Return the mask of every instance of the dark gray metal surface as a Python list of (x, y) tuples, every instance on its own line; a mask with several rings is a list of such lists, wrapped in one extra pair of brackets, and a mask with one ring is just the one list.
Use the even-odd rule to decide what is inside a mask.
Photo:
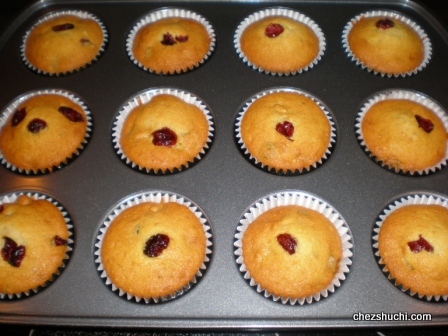
[[(30, 177), (18, 175), (0, 166), (0, 194), (24, 190), (43, 192), (57, 199), (68, 209), (73, 221), (76, 240), (69, 264), (57, 281), (38, 294), (26, 299), (0, 302), (0, 323), (113, 327), (222, 328), (277, 328), (448, 325), (448, 303), (429, 303), (408, 296), (391, 284), (377, 266), (371, 247), (372, 228), (377, 215), (390, 200), (404, 193), (423, 190), (448, 195), (448, 168), (424, 177), (401, 176), (381, 168), (366, 155), (358, 144), (354, 130), (355, 116), (364, 100), (377, 91), (392, 88), (412, 89), (428, 95), (448, 109), (448, 62), (448, 34), (433, 17), (416, 3), (404, 1), (335, 1), (231, 2), (71, 1), (41, 1), (28, 8), (15, 20), (0, 39), (0, 58), (1, 108), (28, 90), (58, 88), (75, 92), (88, 104), (93, 116), (93, 136), (81, 156), (65, 168), (48, 175)], [(336, 208), (348, 223), (354, 239), (353, 262), (347, 278), (336, 292), (317, 303), (301, 306), (282, 305), (260, 296), (243, 279), (235, 263), (233, 242), (236, 226), (245, 209), (260, 197), (282, 190), (302, 190), (319, 196)], [(205, 277), (187, 294), (173, 301), (156, 305), (137, 304), (118, 297), (103, 283), (96, 271), (93, 252), (96, 236), (103, 217), (115, 203), (131, 194), (147, 190), (164, 190), (181, 194), (198, 204), (210, 220), (214, 242), (212, 259)], [(119, 159), (112, 146), (111, 131), (116, 112), (129, 97), (144, 89), (165, 86), (186, 90), (198, 96), (211, 108), (215, 123), (215, 138), (210, 150), (200, 162), (188, 170), (170, 176), (151, 176), (132, 170)], [(275, 176), (254, 167), (240, 153), (234, 139), (235, 117), (241, 106), (250, 96), (262, 90), (280, 86), (291, 86), (310, 92), (327, 105), (336, 120), (337, 140), (334, 152), (325, 164), (312, 172), (298, 176)], [(322, 59), (313, 69), (298, 75), (287, 77), (269, 76), (250, 69), (238, 58), (233, 45), (233, 34), (239, 22), (254, 11), (273, 5), (290, 7), (311, 17), (323, 30), (328, 45)], [(157, 76), (143, 71), (131, 63), (125, 51), (125, 39), (134, 22), (145, 13), (168, 4), (196, 11), (208, 19), (215, 29), (217, 43), (213, 55), (203, 66), (188, 73), (174, 76)], [(384, 78), (367, 72), (349, 60), (342, 47), (341, 35), (346, 22), (359, 13), (373, 9), (397, 10), (415, 21), (426, 31), (432, 42), (433, 56), (427, 67), (416, 75), (404, 78)], [(90, 11), (102, 19), (109, 32), (109, 46), (99, 61), (81, 72), (58, 78), (41, 76), (27, 69), (20, 59), (19, 49), (23, 35), (38, 17), (52, 10), (70, 8)], [(432, 313), (433, 322), (354, 322), (351, 317), (358, 311), (368, 313)]]

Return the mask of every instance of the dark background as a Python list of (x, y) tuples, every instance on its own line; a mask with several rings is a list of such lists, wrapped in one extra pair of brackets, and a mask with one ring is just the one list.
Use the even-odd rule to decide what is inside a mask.
[[(321, 329), (317, 331), (313, 330), (287, 331), (283, 330), (280, 333), (275, 330), (225, 330), (221, 331), (217, 330), (139, 330), (125, 329), (127, 330), (98, 328), (94, 329), (70, 327), (27, 326), (5, 325), (0, 325), (0, 336), (114, 336), (140, 336), (153, 335), (158, 336), (165, 335), (206, 336), (210, 335), (217, 336), (241, 336), (245, 335), (282, 336), (296, 335), (303, 336), (357, 335), (364, 336), (392, 336), (412, 334), (442, 336), (448, 335), (448, 327), (428, 327), (424, 328), (418, 327), (409, 328), (370, 329), (354, 329), (346, 330), (342, 329), (330, 330)], [(29, 0), (12, 0), (12, 1), (0, 0), (0, 33), (13, 22), (16, 16), (33, 1)], [(421, 3), (435, 18), (439, 20), (444, 27), (448, 30), (448, 9), (447, 2), (442, 0), (415, 0), (415, 2)]]

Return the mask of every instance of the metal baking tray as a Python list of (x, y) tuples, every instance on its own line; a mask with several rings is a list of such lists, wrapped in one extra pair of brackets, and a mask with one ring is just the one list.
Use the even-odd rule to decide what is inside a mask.
[[(0, 195), (26, 190), (41, 192), (53, 197), (65, 206), (73, 220), (75, 241), (73, 252), (65, 270), (50, 286), (37, 294), (24, 299), (0, 301), (0, 323), (71, 326), (154, 328), (289, 328), (448, 325), (448, 302), (425, 302), (403, 293), (388, 280), (378, 266), (373, 253), (371, 237), (375, 219), (385, 205), (396, 196), (416, 191), (448, 194), (448, 167), (424, 177), (404, 176), (390, 172), (373, 162), (360, 147), (355, 134), (355, 117), (365, 99), (378, 91), (399, 88), (414, 90), (427, 95), (448, 109), (448, 61), (448, 34), (441, 24), (418, 3), (406, 0), (380, 1), (163, 1), (95, 1), (43, 0), (31, 4), (6, 29), (0, 39), (0, 79), (2, 83), (0, 106), (4, 107), (17, 97), (31, 90), (53, 88), (69, 90), (79, 95), (91, 108), (94, 124), (92, 138), (80, 156), (66, 167), (51, 174), (25, 177), (0, 166)], [(353, 263), (343, 285), (328, 297), (312, 304), (286, 305), (265, 298), (248, 285), (236, 265), (233, 245), (236, 226), (247, 207), (260, 198), (283, 190), (298, 190), (314, 194), (330, 203), (346, 220), (353, 235)], [(183, 195), (199, 205), (210, 221), (214, 242), (212, 258), (205, 275), (195, 287), (183, 296), (165, 303), (148, 305), (131, 302), (114, 294), (101, 280), (94, 261), (94, 246), (102, 218), (120, 200), (130, 195), (149, 190), (163, 190)], [(199, 163), (180, 173), (163, 176), (154, 176), (135, 171), (121, 161), (113, 149), (111, 134), (114, 118), (120, 107), (137, 92), (153, 87), (171, 87), (192, 92), (209, 105), (215, 120), (215, 137), (209, 152)], [(335, 119), (338, 141), (329, 160), (318, 169), (296, 176), (279, 176), (265, 172), (249, 163), (241, 154), (234, 138), (235, 118), (242, 104), (254, 94), (266, 89), (280, 86), (295, 87), (313, 94), (329, 108)], [(326, 50), (322, 59), (313, 69), (294, 76), (272, 76), (257, 72), (244, 64), (235, 51), (233, 37), (238, 24), (251, 13), (270, 6), (290, 7), (312, 18), (323, 30), (326, 40)], [(198, 69), (181, 75), (161, 76), (144, 72), (130, 61), (125, 50), (125, 42), (129, 31), (138, 18), (150, 11), (167, 5), (185, 8), (201, 13), (213, 25), (216, 35), (216, 47), (210, 59)], [(433, 54), (428, 66), (416, 75), (403, 78), (386, 78), (367, 72), (350, 60), (342, 47), (341, 36), (345, 24), (359, 13), (376, 9), (385, 9), (400, 12), (419, 24), (432, 40)], [(77, 9), (90, 11), (102, 19), (110, 35), (106, 51), (96, 63), (80, 72), (62, 77), (41, 76), (26, 68), (20, 58), (20, 46), (26, 30), (43, 14), (58, 9)], [(431, 313), (433, 321), (399, 321), (384, 322), (353, 321), (353, 314), (358, 312), (371, 313)]]

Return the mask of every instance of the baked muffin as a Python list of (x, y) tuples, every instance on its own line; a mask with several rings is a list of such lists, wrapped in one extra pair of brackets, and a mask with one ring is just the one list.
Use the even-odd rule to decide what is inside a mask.
[(132, 109), (124, 121), (119, 140), (119, 144), (125, 157), (140, 168), (155, 172), (163, 172), (180, 170), (196, 160), (207, 144), (209, 132), (209, 123), (203, 111), (198, 107), (183, 100), (172, 94), (158, 94), (151, 98), (147, 103), (143, 103)]
[(246, 267), (254, 281), (275, 296), (280, 296), (284, 298), (297, 299), (316, 294), (325, 289), (331, 283), (339, 269), (339, 262), (342, 258), (342, 243), (338, 232), (332, 223), (325, 216), (318, 212), (299, 205), (287, 205), (275, 207), (259, 215), (247, 228), (242, 239), (242, 253)]
[(367, 111), (361, 121), (361, 133), (367, 149), (376, 160), (396, 171), (413, 174), (417, 172), (420, 173), (435, 166), (445, 158), (447, 151), (448, 132), (445, 126), (436, 113), (418, 102), (407, 99), (388, 99), (374, 103)]
[(87, 133), (88, 119), (83, 108), (73, 100), (61, 94), (51, 93), (44, 93), (35, 95), (19, 103), (0, 130), (0, 152), (4, 159), (15, 168), (29, 172), (50, 171), (64, 163), (75, 154), (82, 146)]
[(100, 251), (102, 264), (107, 276), (114, 285), (129, 295), (147, 299), (171, 296), (175, 295), (176, 291), (180, 291), (194, 279), (205, 259), (206, 253), (206, 238), (202, 224), (199, 220), (187, 206), (173, 202), (143, 202), (123, 210), (111, 223), (105, 232)]
[(141, 23), (142, 27), (138, 27), (134, 38), (132, 32), (128, 40), (128, 52), (130, 52), (130, 56), (136, 60), (140, 66), (158, 74), (172, 74), (185, 72), (193, 69), (199, 66), (208, 56), (211, 52), (214, 39), (214, 34), (212, 30), (208, 31), (207, 27), (212, 28), (197, 20), (187, 17), (165, 17), (155, 21), (151, 21), (147, 24)]
[(330, 145), (332, 134), (332, 129), (329, 118), (320, 106), (312, 99), (298, 92), (279, 91), (269, 93), (253, 101), (244, 113), (241, 120), (240, 135), (243, 143), (252, 158), (278, 173), (293, 172), (301, 172), (309, 169), (322, 161), (325, 156)]
[(299, 72), (311, 66), (320, 55), (320, 41), (318, 36), (315, 32), (309, 25), (291, 17), (285, 16), (275, 15), (261, 18), (252, 22), (245, 27), (241, 34), (239, 41), (239, 47), (242, 53), (242, 56), (246, 58), (249, 64), (268, 73), (281, 74), (287, 74)]
[(426, 61), (425, 47), (424, 40), (426, 37), (424, 33), (419, 34), (415, 25), (411, 26), (410, 22), (398, 15), (393, 15), (388, 12), (383, 15), (372, 16), (368, 15), (361, 15), (358, 19), (351, 23), (351, 28), (346, 36), (347, 46), (349, 51), (358, 62), (363, 66), (377, 73), (381, 73), (390, 76), (395, 76), (409, 74), (417, 71)]
[(405, 289), (417, 293), (421, 296), (431, 296), (448, 295), (448, 209), (440, 205), (412, 204), (399, 208), (388, 215), (383, 222), (380, 228), (378, 238), (378, 250), (381, 261), (385, 266), (397, 285), (401, 285)]
[(23, 53), (24, 60), (34, 69), (45, 74), (56, 75), (69, 73), (80, 69), (96, 60), (103, 50), (105, 44), (106, 36), (105, 29), (95, 17), (87, 13), (81, 12), (68, 13), (62, 12), (48, 16), (34, 26), (24, 40)]
[(20, 195), (15, 202), (0, 204), (0, 235), (2, 244), (0, 264), (0, 293), (8, 295), (26, 293), (46, 284), (46, 282), (52, 280), (53, 276), (58, 273), (58, 268), (63, 266), (66, 256), (69, 234), (66, 222), (60, 210), (52, 203), (44, 199), (37, 199), (24, 195)]

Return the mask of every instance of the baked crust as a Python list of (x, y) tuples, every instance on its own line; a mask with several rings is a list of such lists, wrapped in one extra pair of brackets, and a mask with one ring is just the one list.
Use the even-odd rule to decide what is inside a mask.
[[(252, 222), (244, 233), (242, 244), (244, 263), (252, 278), (265, 289), (273, 295), (294, 299), (306, 297), (318, 293), (329, 285), (339, 269), (339, 262), (342, 257), (342, 245), (340, 237), (336, 229), (328, 219), (316, 211), (300, 206), (291, 205), (277, 207), (263, 213)], [(290, 254), (277, 242), (277, 236), (285, 233), (290, 234), (297, 242), (295, 253)]]
[[(386, 218), (380, 229), (378, 240), (378, 248), (380, 256), (396, 283), (421, 295), (448, 295), (448, 209), (438, 205), (408, 205), (393, 212)], [(426, 240), (433, 248), (432, 253), (425, 250), (416, 253), (411, 250), (407, 243), (419, 240), (420, 236)]]
[[(134, 206), (123, 211), (116, 217), (108, 228), (103, 240), (101, 251), (102, 263), (109, 279), (119, 288), (125, 292), (141, 298), (154, 298), (163, 297), (174, 294), (192, 281), (205, 259), (206, 240), (203, 228), (198, 218), (185, 206), (174, 202), (164, 203), (145, 202)], [(144, 254), (146, 243), (151, 237), (158, 234), (163, 234), (169, 236), (169, 245), (159, 256), (151, 258)]]

